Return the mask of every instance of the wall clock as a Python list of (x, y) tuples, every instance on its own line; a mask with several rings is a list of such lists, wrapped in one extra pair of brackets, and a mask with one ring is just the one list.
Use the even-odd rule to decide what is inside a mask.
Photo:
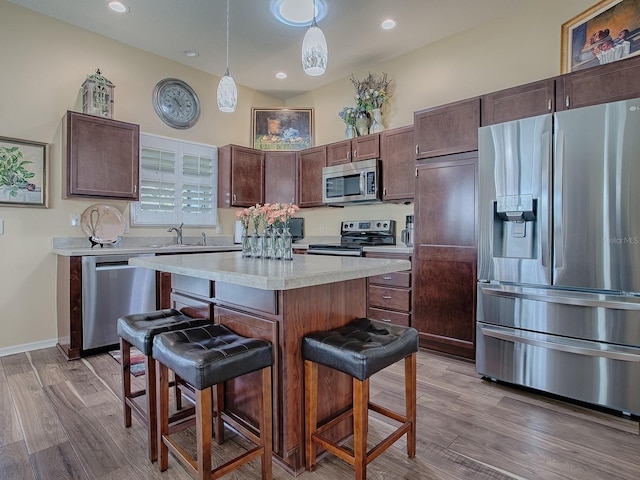
[(153, 93), (153, 107), (158, 116), (168, 125), (177, 129), (186, 129), (192, 127), (198, 120), (200, 113), (200, 105), (198, 97), (192, 88), (186, 82), (173, 78), (167, 78), (158, 82), (154, 88)]

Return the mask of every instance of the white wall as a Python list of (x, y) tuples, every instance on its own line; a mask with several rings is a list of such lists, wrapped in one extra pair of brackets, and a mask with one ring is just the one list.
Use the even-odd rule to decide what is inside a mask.
[[(249, 145), (251, 107), (283, 106), (280, 100), (239, 86), (239, 107), (234, 114), (223, 114), (216, 108), (215, 91), (219, 78), (126, 46), (0, 0), (0, 57), (3, 61), (3, 71), (0, 77), (0, 136), (50, 143), (49, 162), (49, 209), (0, 207), (0, 219), (4, 220), (4, 233), (0, 238), (0, 355), (53, 343), (57, 337), (55, 311), (55, 256), (51, 252), (53, 237), (82, 236), (81, 232), (69, 224), (70, 214), (81, 212), (95, 201), (62, 200), (60, 121), (66, 110), (81, 110), (78, 96), (83, 79), (97, 68), (115, 84), (115, 119), (141, 124), (144, 132), (217, 145), (229, 143)], [(560, 25), (591, 6), (595, 0), (535, 0), (531, 6), (518, 14), (466, 32), (400, 58), (353, 72), (358, 77), (374, 72), (387, 72), (396, 83), (395, 92), (385, 112), (385, 123), (389, 128), (412, 123), (413, 111), (560, 74)], [(196, 127), (184, 131), (173, 130), (157, 119), (151, 104), (151, 93), (156, 82), (165, 77), (178, 77), (188, 82), (199, 94), (203, 113)], [(353, 88), (346, 78), (286, 102), (288, 106), (309, 106), (315, 108), (315, 135), (317, 145), (343, 138), (344, 126), (336, 115), (342, 107), (353, 104)], [(411, 213), (412, 206), (380, 205), (339, 209), (321, 208), (304, 211), (308, 235), (337, 234), (339, 220), (351, 218), (393, 218), (402, 226), (405, 214)], [(223, 223), (223, 234), (231, 235), (234, 209), (220, 209), (219, 215)], [(132, 229), (131, 235), (166, 235), (165, 228)], [(124, 212), (127, 202), (110, 202)], [(185, 235), (199, 235), (199, 230), (185, 231)]]

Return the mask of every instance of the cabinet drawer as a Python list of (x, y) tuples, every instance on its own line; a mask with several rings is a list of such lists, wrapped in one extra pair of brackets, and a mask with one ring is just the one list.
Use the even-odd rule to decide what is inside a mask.
[(228, 305), (234, 305), (244, 310), (248, 310), (277, 315), (278, 311), (277, 291), (266, 290), (220, 282), (216, 282), (215, 293), (216, 302)]
[(203, 318), (212, 319), (212, 313), (213, 303), (205, 302), (201, 300), (177, 293), (173, 292), (170, 297), (171, 299), (171, 308), (179, 310), (186, 315), (195, 318)]
[(369, 294), (369, 306), (374, 307), (387, 308), (406, 312), (410, 311), (410, 290), (390, 288), (370, 285), (368, 290)]
[(368, 318), (397, 325), (406, 326), (410, 326), (410, 319), (411, 315), (408, 313), (398, 312), (387, 310), (380, 309), (376, 308), (368, 308)]
[(172, 290), (180, 292), (192, 296), (202, 297), (204, 299), (212, 299), (215, 295), (215, 291), (214, 287), (215, 283), (207, 279), (199, 278), (177, 274), (172, 274), (171, 280)]
[(369, 283), (372, 284), (400, 287), (409, 288), (411, 285), (411, 276), (410, 272), (394, 272), (390, 273), (373, 276), (369, 278)]

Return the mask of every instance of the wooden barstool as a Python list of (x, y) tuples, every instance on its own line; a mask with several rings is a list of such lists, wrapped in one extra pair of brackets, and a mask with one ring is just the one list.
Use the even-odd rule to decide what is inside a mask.
[[(418, 333), (416, 329), (379, 322), (364, 318), (354, 321), (343, 327), (333, 330), (309, 334), (303, 340), (302, 352), (305, 366), (305, 445), (307, 470), (314, 470), (316, 463), (316, 444), (354, 466), (356, 480), (366, 480), (366, 466), (406, 433), (408, 458), (415, 458), (416, 444), (416, 355), (418, 348)], [(318, 364), (341, 371), (353, 377), (353, 403), (351, 409), (320, 426), (317, 421), (318, 399)], [(371, 402), (369, 398), (369, 377), (403, 358), (405, 366), (405, 413), (401, 414)], [(368, 414), (369, 409), (394, 420), (402, 425), (373, 448), (367, 452)], [(353, 417), (353, 451), (322, 436), (321, 434), (349, 417)]]
[[(153, 336), (163, 332), (183, 329), (212, 323), (207, 319), (196, 319), (183, 314), (172, 308), (143, 313), (126, 315), (119, 318), (117, 324), (117, 332), (120, 338), (121, 366), (122, 398), (125, 428), (131, 427), (132, 411), (147, 428), (149, 458), (153, 463), (157, 458), (158, 447), (156, 401), (156, 380), (155, 363), (152, 357)], [(130, 354), (131, 346), (138, 348), (145, 356), (145, 389), (132, 391), (131, 386)], [(178, 410), (182, 408), (180, 391), (176, 387), (176, 406)], [(189, 409), (176, 414), (172, 419), (178, 420), (190, 414)], [(135, 399), (146, 394), (146, 401), (143, 405)]]
[[(153, 356), (157, 364), (159, 453), (159, 469), (164, 472), (168, 467), (168, 456), (169, 450), (189, 473), (198, 480), (216, 479), (257, 458), (262, 457), (262, 480), (272, 480), (272, 346), (270, 342), (241, 336), (222, 325), (207, 325), (194, 328), (160, 334), (155, 337), (153, 343)], [(223, 412), (223, 387), (225, 381), (256, 371), (261, 371), (261, 400), (259, 410), (259, 430), (256, 434)], [(192, 458), (173, 437), (174, 433), (192, 426), (194, 422), (183, 422), (169, 427), (168, 409), (169, 389), (169, 369), (190, 385), (195, 390), (196, 414), (195, 419), (197, 444), (196, 459)], [(217, 443), (221, 443), (223, 438), (223, 420), (255, 445), (253, 448), (213, 469), (211, 456), (213, 411), (217, 412), (214, 422)], [(212, 392), (214, 401), (212, 406)]]

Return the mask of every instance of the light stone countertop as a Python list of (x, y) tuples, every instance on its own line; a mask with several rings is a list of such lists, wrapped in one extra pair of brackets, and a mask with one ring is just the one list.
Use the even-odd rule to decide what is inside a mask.
[(412, 264), (407, 260), (311, 255), (295, 255), (292, 261), (243, 258), (240, 252), (226, 252), (228, 253), (176, 255), (149, 257), (135, 257), (129, 260), (129, 264), (150, 269), (267, 290), (287, 290), (344, 281), (410, 269)]

